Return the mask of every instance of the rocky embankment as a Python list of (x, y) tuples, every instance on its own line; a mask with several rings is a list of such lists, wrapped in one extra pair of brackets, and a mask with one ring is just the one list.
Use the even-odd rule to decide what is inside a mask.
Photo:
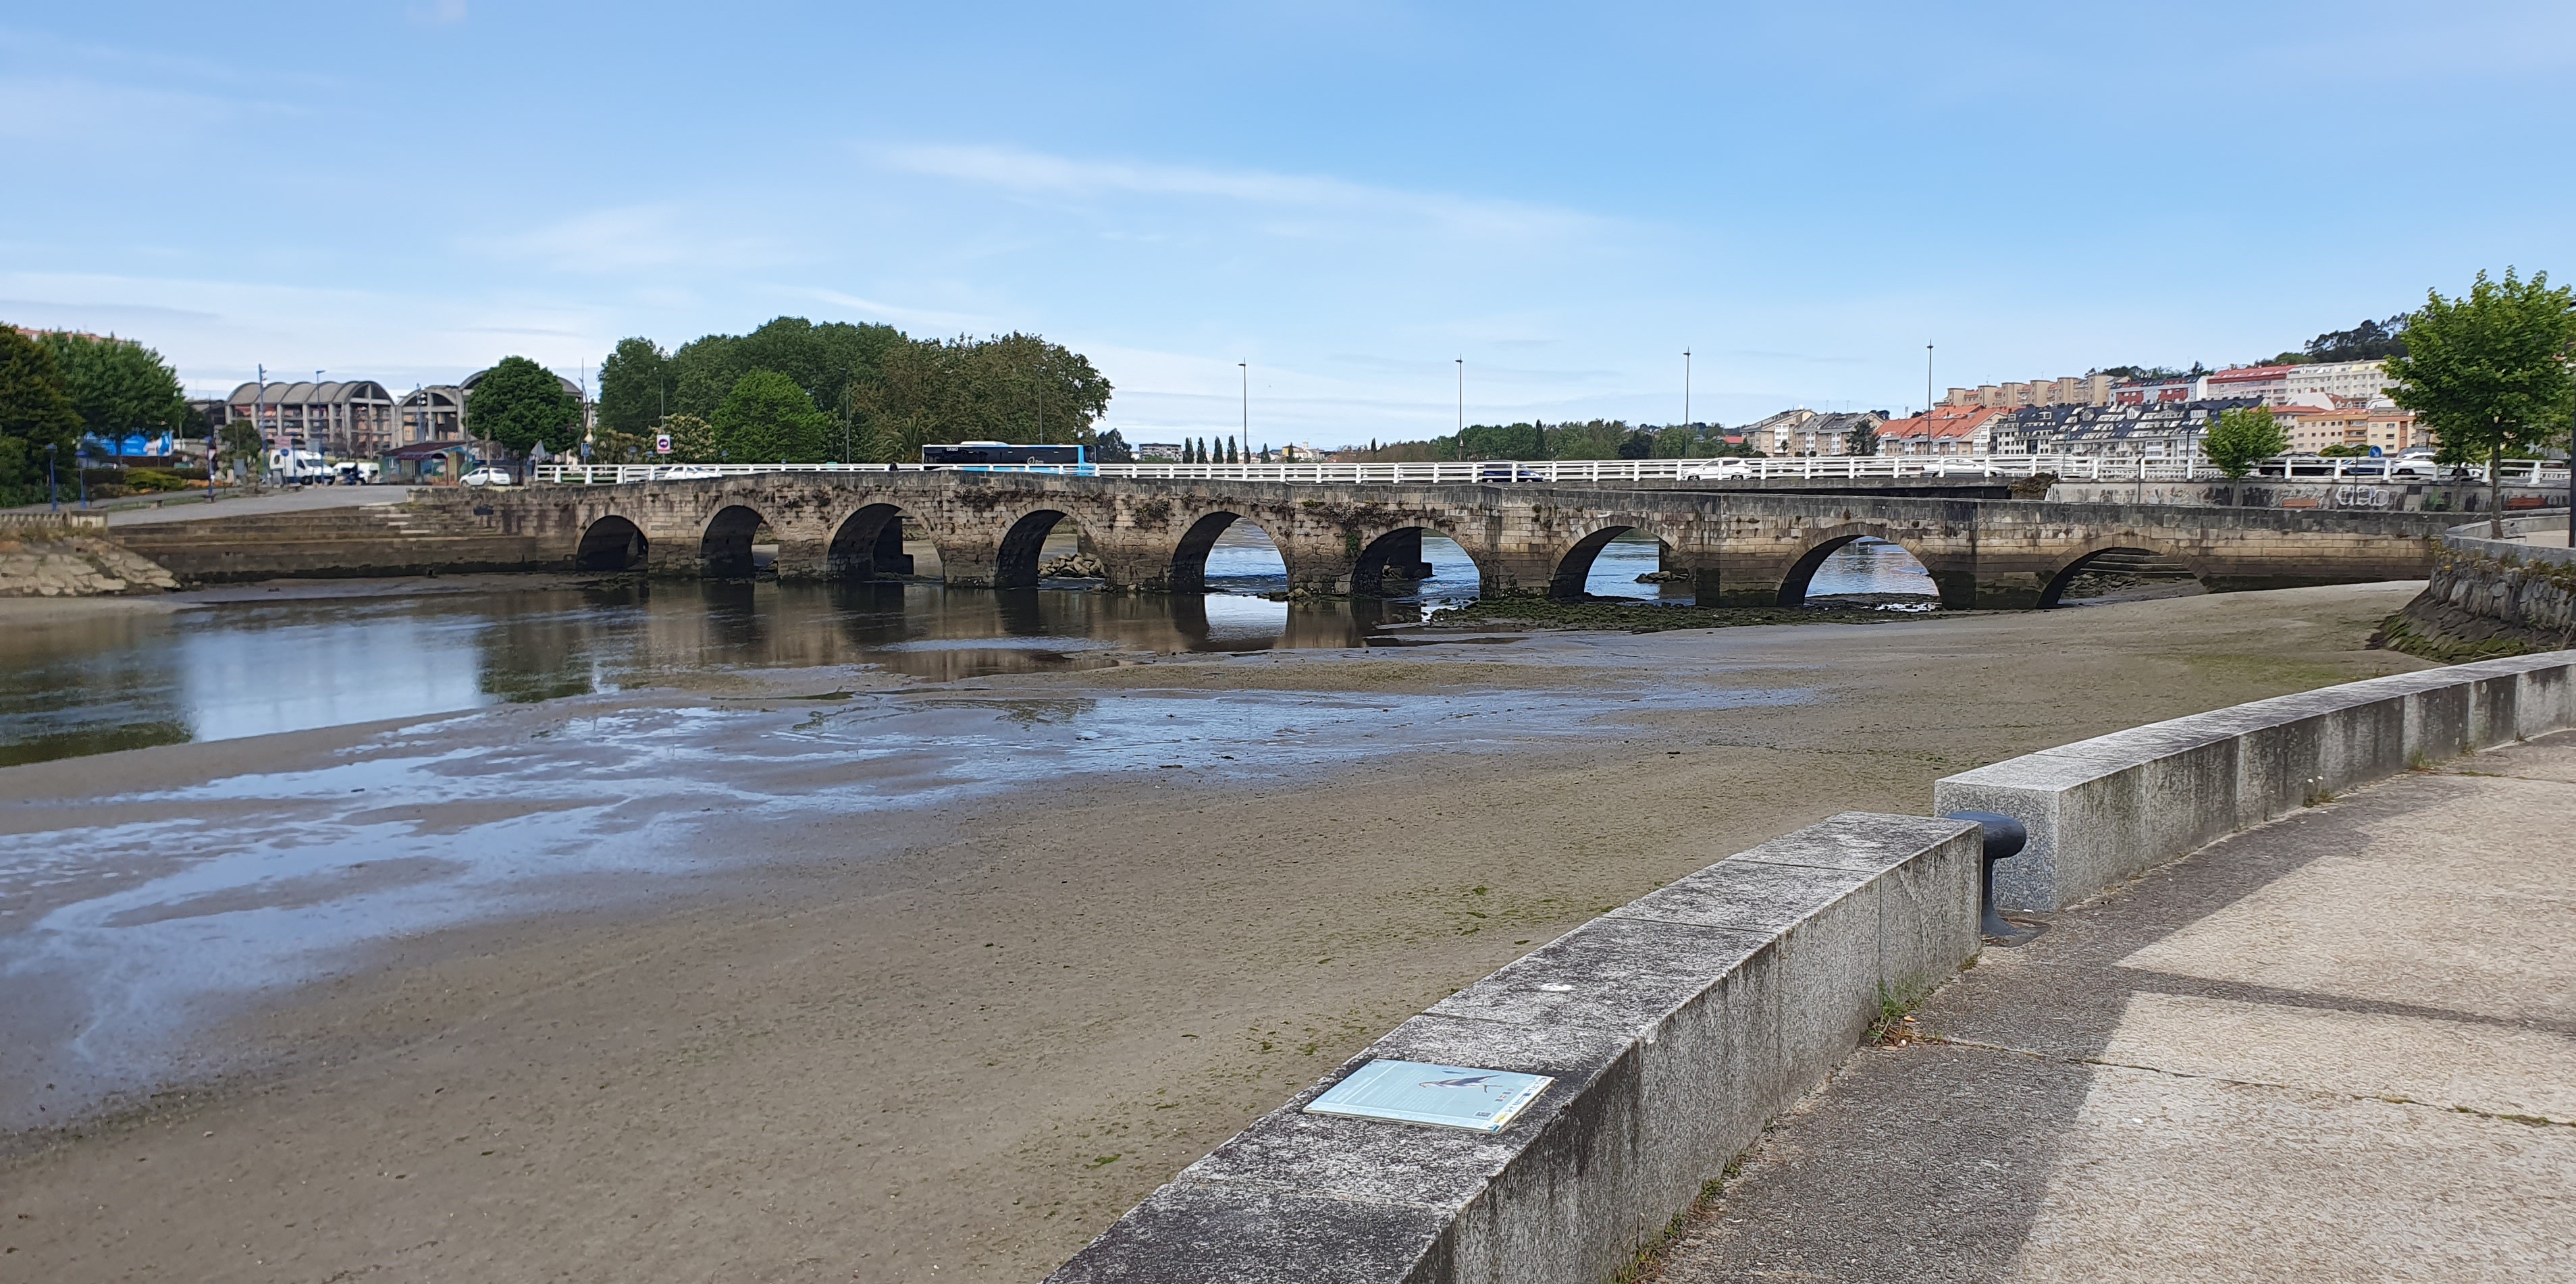
[(2565, 545), (2566, 517), (2550, 515), (2504, 521), (2506, 539), (2493, 538), (2484, 523), (2460, 527), (2445, 536), (2425, 591), (2384, 623), (2374, 643), (2427, 658), (2451, 662), (2559, 649), (2576, 643), (2576, 550)]
[(0, 530), (0, 597), (75, 597), (143, 594), (177, 589), (177, 579), (164, 567), (101, 536), (41, 530)]

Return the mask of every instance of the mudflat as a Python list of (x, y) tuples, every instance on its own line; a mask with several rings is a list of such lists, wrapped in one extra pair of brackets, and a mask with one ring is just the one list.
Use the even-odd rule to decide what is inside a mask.
[[(873, 671), (784, 673), (720, 690), (654, 690), (255, 740), (173, 746), (0, 770), (0, 836), (70, 852), (0, 928), (21, 941), (0, 1006), (0, 1120), (0, 1278), (39, 1280), (1035, 1280), (1181, 1166), (1409, 1013), (1600, 911), (1771, 835), (1849, 808), (1921, 812), (1939, 775), (2119, 727), (2423, 664), (2363, 643), (2419, 586), (2393, 583), (1871, 625), (1543, 635), (1503, 644), (1191, 658), (1070, 673), (905, 685)], [(113, 898), (255, 847), (297, 874), (121, 903)], [(374, 842), (383, 868), (294, 863), (298, 854)], [(89, 887), (81, 860), (132, 870), (125, 883)]]

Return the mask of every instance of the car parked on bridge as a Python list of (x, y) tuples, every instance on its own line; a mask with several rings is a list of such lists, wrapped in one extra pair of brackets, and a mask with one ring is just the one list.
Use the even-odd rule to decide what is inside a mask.
[(1750, 462), (1740, 459), (1726, 459), (1711, 461), (1686, 467), (1678, 471), (1677, 475), (1680, 480), (1746, 480), (1754, 477), (1754, 470)]
[(516, 480), (508, 469), (495, 465), (482, 465), (468, 472), (460, 480), (460, 485), (480, 487), (506, 487), (516, 485)]

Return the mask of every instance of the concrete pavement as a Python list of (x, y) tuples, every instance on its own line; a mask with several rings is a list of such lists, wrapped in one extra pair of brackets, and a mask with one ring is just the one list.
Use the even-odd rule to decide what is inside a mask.
[(2081, 908), (2055, 915), (2047, 934), (2020, 950), (1995, 949), (1916, 1011), (1913, 1039), (1861, 1051), (1773, 1131), (1668, 1249), (1652, 1278), (1670, 1284), (1734, 1281), (2565, 1280), (2576, 1277), (2576, 854), (2576, 733), (2440, 764), (2227, 840)]
[(308, 487), (244, 495), (227, 494), (214, 501), (171, 502), (157, 509), (126, 498), (114, 502), (119, 506), (108, 510), (110, 528), (236, 515), (267, 514), (353, 506), (372, 503), (398, 503), (410, 497), (413, 488), (406, 486), (333, 486)]

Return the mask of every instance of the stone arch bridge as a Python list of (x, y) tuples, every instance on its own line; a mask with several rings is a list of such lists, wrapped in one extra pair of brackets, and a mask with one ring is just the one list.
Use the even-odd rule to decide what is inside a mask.
[(1662, 541), (1664, 567), (1693, 573), (1701, 602), (1772, 605), (1802, 601), (1809, 577), (1833, 550), (1866, 535), (1901, 545), (1931, 573), (1945, 605), (1957, 608), (2047, 607), (2090, 560), (2116, 550), (2139, 550), (2179, 563), (2215, 591), (2425, 577), (2446, 515), (1709, 491), (1653, 491), (1525, 486), (1410, 486), (1154, 480), (944, 472), (756, 475), (439, 496), (441, 504), (472, 504), (481, 523), (560, 566), (678, 576), (749, 576), (755, 533), (767, 529), (781, 579), (861, 579), (911, 572), (901, 546), (907, 526), (937, 548), (948, 584), (1017, 588), (1036, 584), (1045, 539), (1068, 522), (1115, 589), (1197, 591), (1211, 544), (1232, 523), (1255, 523), (1277, 544), (1293, 586), (1315, 592), (1372, 594), (1394, 576), (1420, 575), (1424, 533), (1450, 537), (1477, 563), (1484, 595), (1580, 596), (1593, 559), (1609, 541), (1632, 530)]

